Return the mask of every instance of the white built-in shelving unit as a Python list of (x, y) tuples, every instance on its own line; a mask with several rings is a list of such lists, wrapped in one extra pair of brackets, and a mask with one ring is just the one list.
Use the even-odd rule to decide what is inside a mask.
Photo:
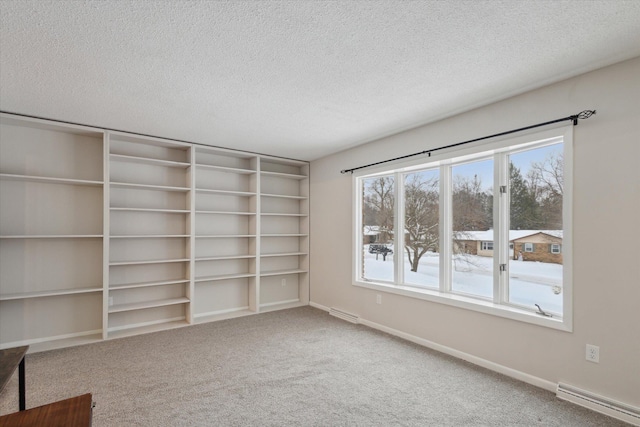
[(308, 163), (119, 132), (2, 114), (0, 125), (0, 349), (29, 343), (35, 349), (60, 347), (309, 304), (309, 266)]

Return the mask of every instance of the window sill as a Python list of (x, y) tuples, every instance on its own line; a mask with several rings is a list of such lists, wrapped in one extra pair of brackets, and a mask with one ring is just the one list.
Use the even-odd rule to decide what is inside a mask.
[(454, 294), (445, 294), (435, 290), (423, 289), (406, 286), (388, 284), (376, 282), (372, 282), (354, 281), (353, 284), (360, 287), (419, 299), (451, 306), (496, 316), (508, 319), (536, 325), (567, 332), (572, 332), (572, 326), (568, 319), (552, 318), (544, 317), (529, 311), (524, 310), (509, 306), (496, 304), (492, 302), (476, 299)]

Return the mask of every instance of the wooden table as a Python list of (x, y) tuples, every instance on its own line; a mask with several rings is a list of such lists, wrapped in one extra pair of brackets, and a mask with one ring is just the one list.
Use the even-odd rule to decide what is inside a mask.
[(0, 350), (0, 393), (9, 381), (15, 371), (16, 367), (19, 367), (19, 407), (20, 411), (24, 411), (26, 407), (25, 367), (25, 356), (29, 347), (30, 346), (19, 347)]
[(31, 426), (36, 427), (87, 427), (91, 426), (92, 414), (92, 395), (89, 393), (68, 399), (41, 406), (24, 411), (17, 412), (0, 417), (0, 427), (26, 427)]

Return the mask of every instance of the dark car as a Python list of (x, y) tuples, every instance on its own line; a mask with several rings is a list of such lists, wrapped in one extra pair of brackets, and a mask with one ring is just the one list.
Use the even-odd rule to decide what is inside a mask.
[(393, 254), (393, 250), (383, 244), (371, 244), (369, 247), (369, 253), (374, 254), (382, 254), (384, 255)]

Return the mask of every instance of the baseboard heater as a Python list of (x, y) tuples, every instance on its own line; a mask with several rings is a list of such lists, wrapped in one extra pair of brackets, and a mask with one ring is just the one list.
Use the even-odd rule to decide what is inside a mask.
[(329, 313), (330, 315), (334, 316), (351, 323), (358, 324), (359, 322), (359, 318), (357, 315), (350, 313), (344, 311), (339, 309), (334, 308), (330, 308)]
[(633, 424), (631, 425), (640, 426), (640, 408), (635, 407), (610, 399), (592, 393), (563, 383), (558, 383), (556, 395), (560, 399), (565, 400), (612, 417)]

